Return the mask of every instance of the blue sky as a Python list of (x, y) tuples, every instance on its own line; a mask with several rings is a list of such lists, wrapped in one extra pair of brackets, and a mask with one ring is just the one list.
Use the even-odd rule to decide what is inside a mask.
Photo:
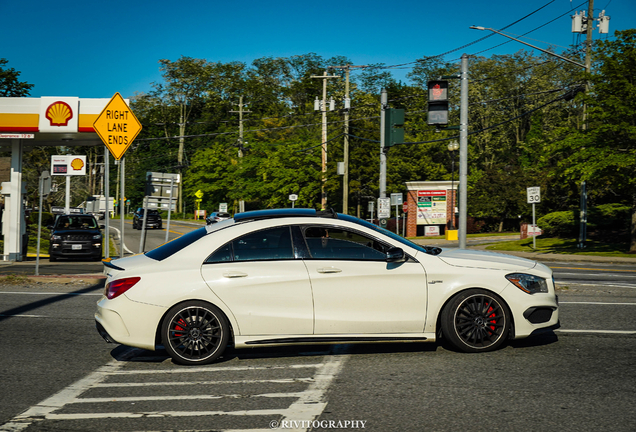
[[(149, 90), (152, 82), (161, 81), (158, 59), (176, 60), (183, 55), (215, 62), (241, 61), (248, 64), (260, 57), (286, 57), (313, 52), (327, 58), (337, 55), (347, 56), (356, 65), (383, 63), (393, 65), (412, 62), (421, 57), (440, 54), (466, 45), (490, 33), (468, 29), (471, 24), (500, 29), (546, 5), (543, 9), (506, 30), (509, 34), (520, 35), (565, 15), (527, 36), (527, 42), (545, 49), (552, 43), (560, 53), (580, 37), (571, 33), (570, 9), (587, 10), (587, 2), (572, 0), (491, 0), (487, 1), (459, 0), (445, 2), (421, 0), (341, 0), (337, 2), (312, 2), (281, 0), (202, 1), (68, 0), (64, 1), (18, 0), (0, 0), (0, 57), (9, 60), (8, 66), (22, 72), (20, 79), (35, 85), (30, 96), (78, 96), (84, 98), (110, 98), (116, 91), (127, 97)], [(636, 27), (636, 0), (595, 0), (595, 17), (603, 8), (610, 17), (610, 33)], [(483, 41), (448, 55), (447, 60), (459, 58), (462, 53), (473, 54), (507, 41), (502, 36), (495, 35)], [(481, 55), (514, 53), (525, 46), (512, 41)], [(404, 80), (408, 69), (391, 69), (395, 77)], [(595, 29), (594, 39), (601, 37)]]

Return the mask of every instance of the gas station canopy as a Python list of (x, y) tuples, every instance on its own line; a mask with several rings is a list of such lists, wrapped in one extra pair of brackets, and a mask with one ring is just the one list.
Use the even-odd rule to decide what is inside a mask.
[(10, 178), (2, 183), (1, 191), (5, 204), (3, 217), (4, 250), (3, 260), (21, 260), (22, 252), (21, 236), (24, 230), (22, 197), (24, 189), (22, 182), (22, 157), (25, 146), (95, 146), (104, 144), (92, 126), (111, 98), (87, 99), (76, 97), (42, 97), (40, 98), (0, 98), (0, 150), (11, 152)]
[(42, 97), (40, 98), (0, 98), (0, 145), (9, 145), (8, 140), (15, 136), (20, 138), (29, 137), (22, 140), (23, 144), (29, 146), (40, 146), (44, 145), (57, 146), (88, 146), (103, 145), (92, 125), (110, 100), (109, 98), (88, 99), (75, 97)]

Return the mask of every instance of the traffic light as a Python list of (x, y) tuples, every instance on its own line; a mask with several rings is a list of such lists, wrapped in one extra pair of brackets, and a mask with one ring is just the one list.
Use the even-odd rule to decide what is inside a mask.
[(428, 119), (427, 121), (428, 125), (448, 125), (448, 81), (444, 80), (435, 80), (433, 81), (428, 81)]
[(396, 109), (390, 108), (385, 111), (385, 147), (390, 147), (396, 144), (404, 142), (404, 129), (400, 127), (404, 126), (404, 109)]

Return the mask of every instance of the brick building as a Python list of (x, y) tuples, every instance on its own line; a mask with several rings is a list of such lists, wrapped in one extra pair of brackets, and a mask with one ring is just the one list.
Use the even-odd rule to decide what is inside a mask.
[(407, 197), (405, 201), (407, 209), (406, 237), (424, 236), (428, 230), (430, 235), (435, 232), (441, 235), (453, 226), (457, 229), (456, 209), (457, 205), (456, 199), (459, 182), (443, 181), (417, 181), (406, 183), (407, 189)]

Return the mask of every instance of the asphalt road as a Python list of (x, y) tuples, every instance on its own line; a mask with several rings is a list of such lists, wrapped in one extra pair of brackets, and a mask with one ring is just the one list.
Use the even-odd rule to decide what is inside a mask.
[(74, 281), (59, 283), (52, 282), (4, 284), (0, 287), (0, 351), (2, 358), (0, 405), (0, 430), (53, 431), (269, 430), (272, 422), (302, 430), (360, 429), (375, 431), (490, 431), (497, 430), (632, 431), (636, 429), (636, 290), (630, 287), (598, 287), (570, 284), (559, 289), (562, 328), (555, 332), (512, 343), (497, 352), (472, 355), (457, 353), (440, 344), (381, 344), (264, 348), (228, 351), (219, 363), (199, 368), (175, 366), (164, 352), (141, 351), (105, 343), (94, 330), (93, 315), (103, 284)]

